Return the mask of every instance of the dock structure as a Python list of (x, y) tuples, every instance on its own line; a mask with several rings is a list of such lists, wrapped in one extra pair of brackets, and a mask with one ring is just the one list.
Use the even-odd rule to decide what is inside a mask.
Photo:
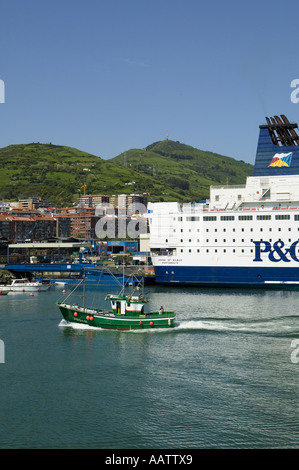
[[(0, 268), (10, 271), (16, 278), (20, 277), (33, 278), (37, 275), (54, 277), (66, 279), (78, 279), (84, 276), (88, 278), (89, 284), (94, 283), (109, 283), (106, 285), (114, 285), (113, 276), (117, 279), (123, 276), (127, 277), (138, 270), (138, 275), (147, 280), (148, 277), (151, 284), (153, 280), (153, 275), (148, 276), (143, 272), (145, 268), (138, 265), (124, 266), (120, 271), (119, 266), (106, 266), (102, 263), (95, 263), (87, 262), (83, 254), (82, 248), (88, 250), (93, 249), (91, 242), (73, 241), (69, 240), (68, 242), (64, 241), (46, 242), (31, 242), (8, 244), (7, 249), (7, 263)], [(55, 261), (50, 262), (50, 260), (39, 262), (36, 261), (44, 250), (48, 250), (55, 251)], [(26, 258), (29, 262), (17, 262), (13, 261), (12, 252), (22, 250), (27, 253)], [(75, 262), (69, 260), (65, 261), (65, 251), (78, 253)], [(143, 253), (135, 252), (137, 254), (143, 255)], [(49, 259), (53, 258), (53, 253)]]
[[(97, 286), (101, 285), (112, 286), (116, 285), (121, 286), (123, 282), (127, 283), (132, 282), (140, 282), (143, 277), (145, 281), (145, 275), (141, 273), (134, 274), (134, 281), (131, 281), (132, 269), (133, 267), (124, 267), (124, 272), (122, 273), (113, 271), (106, 267), (98, 267), (92, 264), (78, 263), (31, 263), (15, 264), (14, 263), (5, 265), (3, 269), (10, 271), (15, 277), (25, 277), (30, 279), (40, 274), (42, 278), (45, 273), (51, 277), (56, 274), (58, 278), (66, 281), (68, 285), (77, 284), (79, 280), (85, 278), (86, 286)], [(60, 276), (64, 274), (65, 274), (61, 279)]]
[(28, 242), (14, 243), (8, 244), (8, 251), (17, 249), (17, 250), (21, 249), (25, 249), (35, 251), (45, 249), (56, 249), (58, 254), (63, 249), (73, 249), (71, 250), (84, 248), (90, 249), (92, 245), (91, 246), (91, 242), (74, 241), (64, 242), (66, 241), (43, 242), (32, 241)]
[(92, 246), (91, 242), (75, 241), (60, 241), (58, 240), (53, 242), (31, 242), (13, 243), (7, 245), (7, 263), (10, 264), (10, 258), (13, 253), (20, 250), (25, 251), (28, 255), (28, 261), (31, 255), (34, 257), (36, 253), (44, 253), (49, 251), (54, 252), (58, 262), (60, 261), (62, 253), (68, 253), (76, 251), (79, 255), (80, 250), (84, 249), (90, 250)]
[(82, 274), (86, 266), (90, 267), (90, 265), (83, 264), (77, 263), (79, 264), (69, 263), (21, 263), (23, 264), (15, 263), (10, 263), (5, 265), (4, 269), (8, 270), (14, 273), (24, 273), (28, 274), (39, 273), (61, 273)]
[[(57, 240), (52, 242), (29, 242), (8, 244), (7, 249), (7, 263), (3, 269), (10, 270), (14, 275), (22, 274), (29, 276), (29, 277), (35, 273), (66, 273), (78, 275), (82, 275), (84, 268), (88, 267), (92, 267), (92, 264), (65, 262), (60, 262), (61, 255), (67, 251), (72, 252), (77, 251), (79, 258), (81, 254), (79, 250), (91, 248), (91, 243), (71, 240), (67, 241), (61, 241)], [(50, 250), (55, 253), (57, 260), (56, 262), (32, 262), (33, 259), (36, 259), (35, 254), (44, 252)], [(11, 262), (12, 257), (11, 254), (20, 250), (25, 250), (28, 254), (28, 262), (22, 263)]]

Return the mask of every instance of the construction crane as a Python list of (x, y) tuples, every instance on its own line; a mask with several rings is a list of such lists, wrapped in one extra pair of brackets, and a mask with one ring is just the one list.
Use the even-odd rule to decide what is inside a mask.
[(86, 183), (85, 183), (80, 187), (83, 188), (84, 188), (84, 193), (83, 193), (85, 197), (86, 193)]
[(61, 195), (65, 190), (64, 189), (56, 196), (55, 201), (57, 202), (59, 198)]

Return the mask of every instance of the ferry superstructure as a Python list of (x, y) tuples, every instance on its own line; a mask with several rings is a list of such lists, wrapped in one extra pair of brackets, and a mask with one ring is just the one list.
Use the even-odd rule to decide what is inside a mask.
[(209, 202), (184, 204), (174, 202), (164, 203), (149, 203), (148, 210), (150, 233), (150, 250), (157, 283), (214, 286), (219, 285), (256, 286), (299, 285), (299, 137), (296, 131), (298, 124), (291, 124), (285, 115), (266, 118), (267, 123), (260, 126), (260, 132), (253, 176), (247, 178), (245, 185), (231, 186), (211, 186)]

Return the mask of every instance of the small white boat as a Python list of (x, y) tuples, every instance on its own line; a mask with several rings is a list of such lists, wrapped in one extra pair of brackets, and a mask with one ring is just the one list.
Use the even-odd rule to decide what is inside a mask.
[(11, 292), (32, 292), (45, 291), (49, 289), (50, 287), (50, 283), (45, 283), (37, 281), (30, 282), (28, 279), (14, 279), (10, 285), (5, 287), (8, 287)]
[(67, 283), (68, 282), (59, 281), (55, 281), (55, 287), (59, 288), (63, 288), (66, 287)]

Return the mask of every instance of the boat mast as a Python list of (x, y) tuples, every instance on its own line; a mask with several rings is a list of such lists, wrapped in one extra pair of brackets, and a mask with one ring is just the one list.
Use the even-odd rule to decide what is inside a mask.
[(123, 277), (122, 286), (121, 295), (124, 295), (125, 287), (125, 281), (124, 270), (124, 266), (126, 265), (122, 264), (123, 270)]
[(85, 287), (85, 272), (83, 267), (83, 306), (84, 312), (86, 307), (86, 302)]

